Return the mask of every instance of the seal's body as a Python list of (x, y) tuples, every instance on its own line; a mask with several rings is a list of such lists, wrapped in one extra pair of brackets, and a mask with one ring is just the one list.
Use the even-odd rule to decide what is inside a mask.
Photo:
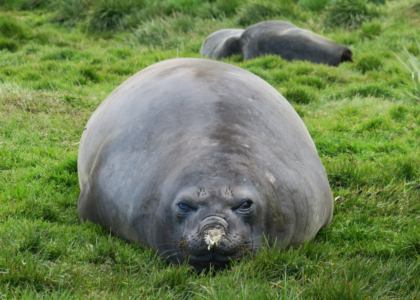
[(288, 61), (295, 60), (304, 60), (316, 63), (321, 63), (333, 66), (337, 66), (344, 61), (352, 61), (352, 52), (347, 48), (324, 37), (307, 30), (299, 28), (291, 23), (283, 21), (267, 21), (258, 23), (247, 28), (241, 36), (242, 52), (245, 59), (251, 59), (262, 55), (275, 54)]
[(224, 63), (200, 59), (173, 59), (158, 63), (139, 72), (123, 83), (107, 97), (91, 117), (82, 136), (78, 160), (78, 169), (81, 192), (79, 199), (79, 215), (82, 219), (102, 224), (118, 236), (154, 249), (169, 261), (182, 263), (186, 258), (198, 271), (211, 265), (220, 266), (249, 252), (255, 252), (264, 236), (281, 247), (301, 244), (313, 238), (320, 228), (327, 225), (332, 218), (333, 206), (332, 195), (325, 172), (309, 133), (294, 109), (278, 92), (262, 79), (243, 69)]
[(228, 57), (234, 54), (241, 53), (240, 38), (244, 30), (242, 29), (223, 29), (213, 33), (207, 37), (203, 44), (201, 48), (201, 55), (212, 58), (220, 59)]
[[(352, 61), (352, 52), (347, 48), (329, 39), (314, 33), (308, 30), (302, 29), (286, 21), (265, 21), (253, 25), (247, 28), (239, 35), (242, 29), (236, 29), (219, 30), (207, 37), (202, 46), (201, 54), (204, 56), (218, 59), (227, 57), (233, 53), (241, 53), (246, 60), (255, 58), (262, 55), (275, 54), (288, 61), (295, 60), (302, 60), (336, 66), (345, 61)], [(218, 51), (211, 51), (214, 49), (218, 49)]]

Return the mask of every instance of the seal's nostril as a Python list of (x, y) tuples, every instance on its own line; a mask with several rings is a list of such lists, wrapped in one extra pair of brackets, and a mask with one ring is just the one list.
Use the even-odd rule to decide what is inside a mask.
[(226, 234), (223, 228), (215, 228), (210, 230), (209, 230), (205, 233), (204, 238), (204, 240), (208, 247), (208, 251), (209, 250), (214, 246), (219, 248), (220, 242), (222, 239)]
[(208, 251), (213, 247), (219, 247), (221, 241), (223, 237), (225, 237), (228, 231), (228, 224), (223, 218), (216, 216), (211, 216), (205, 218), (201, 223), (199, 229), (199, 233), (203, 235), (204, 241), (208, 247)]

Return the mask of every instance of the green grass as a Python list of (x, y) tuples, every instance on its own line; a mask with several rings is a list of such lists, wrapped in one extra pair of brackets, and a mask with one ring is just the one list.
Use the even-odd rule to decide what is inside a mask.
[[(420, 299), (420, 117), (418, 76), (420, 51), (418, 44), (420, 15), (417, 1), (360, 1), (360, 8), (337, 5), (346, 1), (225, 1), (183, 0), (145, 1), (76, 0), (66, 1), (0, 0), (0, 299), (119, 299), (123, 298), (190, 299)], [(349, 47), (354, 54), (354, 63), (345, 63), (336, 68), (304, 62), (287, 62), (273, 55), (246, 61), (239, 55), (223, 61), (246, 69), (263, 78), (290, 100), (310, 131), (327, 172), (336, 202), (333, 221), (310, 242), (298, 248), (281, 252), (263, 247), (258, 256), (233, 263), (229, 269), (215, 273), (194, 274), (188, 267), (168, 265), (153, 252), (115, 237), (101, 226), (80, 222), (77, 213), (78, 186), (77, 167), (78, 143), (87, 120), (105, 97), (131, 75), (156, 62), (175, 57), (198, 57), (201, 44), (207, 35), (221, 28), (243, 27), (265, 19), (283, 19), (326, 36)], [(337, 24), (325, 23), (334, 9), (343, 8), (333, 21)], [(136, 9), (127, 10), (126, 3), (131, 3)]]
[(404, 48), (403, 52), (397, 57), (406, 68), (410, 72), (413, 85), (409, 87), (408, 92), (407, 90), (407, 95), (416, 100), (420, 103), (420, 62), (418, 58), (414, 53), (419, 53), (420, 45), (417, 41), (417, 48), (412, 48), (409, 50), (406, 48)]
[(367, 0), (331, 0), (328, 4), (326, 8), (326, 14), (325, 23), (326, 25), (339, 26), (350, 28), (356, 28), (360, 27), (363, 22), (371, 19), (374, 17), (379, 15), (379, 12), (376, 7), (370, 6), (367, 4)]

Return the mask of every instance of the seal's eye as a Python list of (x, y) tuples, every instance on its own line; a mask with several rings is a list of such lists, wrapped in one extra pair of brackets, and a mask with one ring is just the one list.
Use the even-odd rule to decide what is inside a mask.
[(243, 202), (242, 202), (240, 206), (237, 209), (241, 211), (246, 211), (251, 209), (253, 204), (251, 200), (247, 200)]
[(193, 210), (193, 208), (187, 204), (183, 203), (179, 203), (178, 205), (180, 209), (184, 212), (189, 212)]

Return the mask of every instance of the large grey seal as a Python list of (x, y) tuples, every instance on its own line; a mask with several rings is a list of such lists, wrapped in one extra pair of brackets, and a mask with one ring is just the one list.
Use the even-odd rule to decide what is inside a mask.
[(216, 267), (224, 265), (229, 261), (257, 251), (261, 241), (268, 237), (269, 243), (283, 248), (292, 245), (299, 245), (313, 238), (320, 229), (332, 220), (333, 200), (326, 174), (310, 135), (302, 121), (287, 100), (265, 81), (250, 72), (229, 64), (203, 59), (171, 59), (148, 67), (128, 79), (109, 95), (92, 115), (81, 138), (78, 160), (78, 169), (81, 192), (79, 199), (79, 215), (81, 219), (99, 223), (112, 230), (116, 235), (154, 249), (169, 261), (182, 263), (186, 260), (198, 270), (212, 265)]
[(215, 32), (208, 36), (203, 43), (201, 49), (201, 55), (212, 58), (220, 59), (228, 57), (234, 54), (241, 53), (240, 37), (244, 31), (243, 29), (223, 29)]
[(347, 48), (324, 37), (307, 30), (299, 28), (291, 23), (283, 21), (265, 21), (253, 25), (247, 28), (241, 36), (242, 52), (245, 59), (251, 59), (261, 55), (271, 54), (275, 54), (288, 61), (295, 60), (304, 60), (316, 63), (321, 63), (333, 66), (337, 66), (344, 61), (352, 61), (352, 52)]
[(245, 61), (262, 55), (273, 54), (278, 55), (282, 58), (289, 61), (294, 60), (302, 60), (336, 66), (345, 61), (352, 61), (352, 52), (347, 48), (329, 39), (314, 33), (308, 30), (302, 29), (289, 22), (283, 21), (265, 21), (253, 25), (245, 29), (229, 29), (217, 31), (207, 37), (202, 46), (201, 53), (204, 56), (218, 59), (227, 57), (234, 53), (242, 53)]

